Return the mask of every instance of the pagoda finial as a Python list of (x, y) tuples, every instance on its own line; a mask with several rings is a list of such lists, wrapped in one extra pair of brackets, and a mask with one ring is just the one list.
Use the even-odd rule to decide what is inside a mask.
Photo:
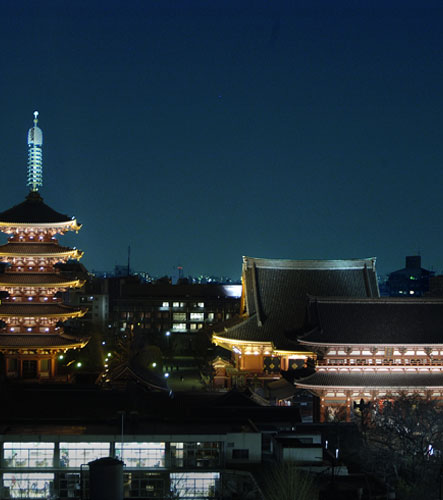
[(34, 126), (29, 129), (27, 138), (28, 148), (28, 160), (27, 185), (31, 191), (38, 191), (38, 188), (43, 186), (42, 169), (43, 171), (42, 162), (42, 154), (43, 134), (41, 129), (37, 126), (38, 122), (38, 111), (34, 111)]

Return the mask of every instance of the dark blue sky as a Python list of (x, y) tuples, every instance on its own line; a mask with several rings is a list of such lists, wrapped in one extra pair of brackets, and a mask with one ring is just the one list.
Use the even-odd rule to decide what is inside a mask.
[(77, 217), (84, 225), (79, 234), (60, 240), (85, 250), (84, 264), (90, 269), (109, 270), (116, 264), (126, 262), (128, 244), (132, 250), (132, 268), (158, 275), (171, 274), (173, 266), (183, 264), (186, 274), (207, 273), (239, 277), (242, 255), (278, 258), (343, 258), (376, 256), (381, 274), (402, 267), (405, 255), (421, 251), (424, 266), (443, 271), (442, 191), (443, 179), (443, 10), (439, 1), (419, 8), (419, 2), (322, 2), (151, 0), (133, 1), (4, 1), (0, 18), (0, 93), (2, 100), (0, 161), (2, 176), (1, 211), (23, 200), (26, 194), (26, 136), (35, 109), (40, 111), (40, 124), (45, 134), (43, 199), (54, 208)]

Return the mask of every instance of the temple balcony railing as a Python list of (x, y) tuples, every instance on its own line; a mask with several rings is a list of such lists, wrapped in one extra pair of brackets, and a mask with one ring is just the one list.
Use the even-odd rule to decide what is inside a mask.
[(383, 358), (370, 358), (366, 359), (344, 358), (328, 358), (321, 360), (317, 360), (316, 366), (364, 366), (369, 367), (392, 366), (398, 367), (423, 366), (443, 366), (443, 359), (417, 358), (412, 359), (410, 358), (395, 358), (391, 359)]

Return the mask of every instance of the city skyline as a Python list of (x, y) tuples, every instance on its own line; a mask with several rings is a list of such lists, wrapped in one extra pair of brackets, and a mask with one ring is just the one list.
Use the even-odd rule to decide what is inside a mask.
[(159, 276), (170, 274), (180, 264), (186, 275), (211, 274), (236, 278), (241, 274), (242, 256), (295, 259), (339, 259), (376, 257), (380, 275), (404, 267), (404, 255), (422, 254), (424, 268), (443, 271), (443, 239), (438, 215), (442, 208), (442, 96), (443, 10), (436, 2), (415, 8), (413, 2), (366, 4), (351, 9), (344, 2), (288, 5), (284, 2), (173, 2), (133, 1), (126, 4), (112, 0), (104, 6), (97, 1), (71, 4), (49, 1), (33, 5), (4, 2), (0, 36), (5, 50), (1, 55), (3, 108), (1, 162), (4, 187), (0, 212), (22, 202), (26, 195), (26, 135), (37, 109), (45, 140), (43, 147), (43, 187), (39, 190), (45, 202), (59, 212), (74, 216), (84, 225), (79, 235), (60, 237), (61, 244), (76, 245), (86, 253), (81, 262), (90, 270), (109, 270), (127, 262), (127, 248), (131, 246), (131, 268)]

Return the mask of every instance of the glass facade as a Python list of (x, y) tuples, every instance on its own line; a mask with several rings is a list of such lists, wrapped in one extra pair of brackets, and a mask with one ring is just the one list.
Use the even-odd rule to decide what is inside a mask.
[(3, 473), (3, 498), (9, 498), (13, 499), (17, 498), (28, 499), (49, 499), (53, 489), (54, 473), (17, 473)]
[(60, 442), (60, 467), (80, 468), (80, 466), (96, 459), (110, 456), (110, 443), (96, 442)]
[(145, 441), (123, 442), (110, 440), (105, 442), (22, 442), (12, 441), (1, 444), (0, 454), (3, 458), (0, 474), (0, 500), (20, 498), (25, 499), (51, 499), (66, 500), (87, 495), (89, 484), (88, 462), (104, 457), (113, 456), (124, 461), (124, 498), (145, 500), (171, 498), (183, 498), (201, 500), (219, 497), (220, 472), (213, 472), (223, 467), (223, 443), (218, 441), (202, 442), (153, 442)]
[(171, 492), (174, 498), (180, 498), (198, 499), (213, 498), (217, 496), (218, 485), (220, 477), (220, 473), (214, 472), (201, 473), (197, 472), (185, 472), (183, 473), (171, 473), (170, 476)]
[(122, 446), (121, 442), (115, 444), (115, 451), (116, 457), (124, 462), (127, 467), (165, 467), (165, 442), (125, 442), (122, 450)]
[(54, 443), (44, 442), (5, 442), (3, 445), (3, 457), (4, 467), (25, 467), (29, 468), (46, 467), (53, 467)]

